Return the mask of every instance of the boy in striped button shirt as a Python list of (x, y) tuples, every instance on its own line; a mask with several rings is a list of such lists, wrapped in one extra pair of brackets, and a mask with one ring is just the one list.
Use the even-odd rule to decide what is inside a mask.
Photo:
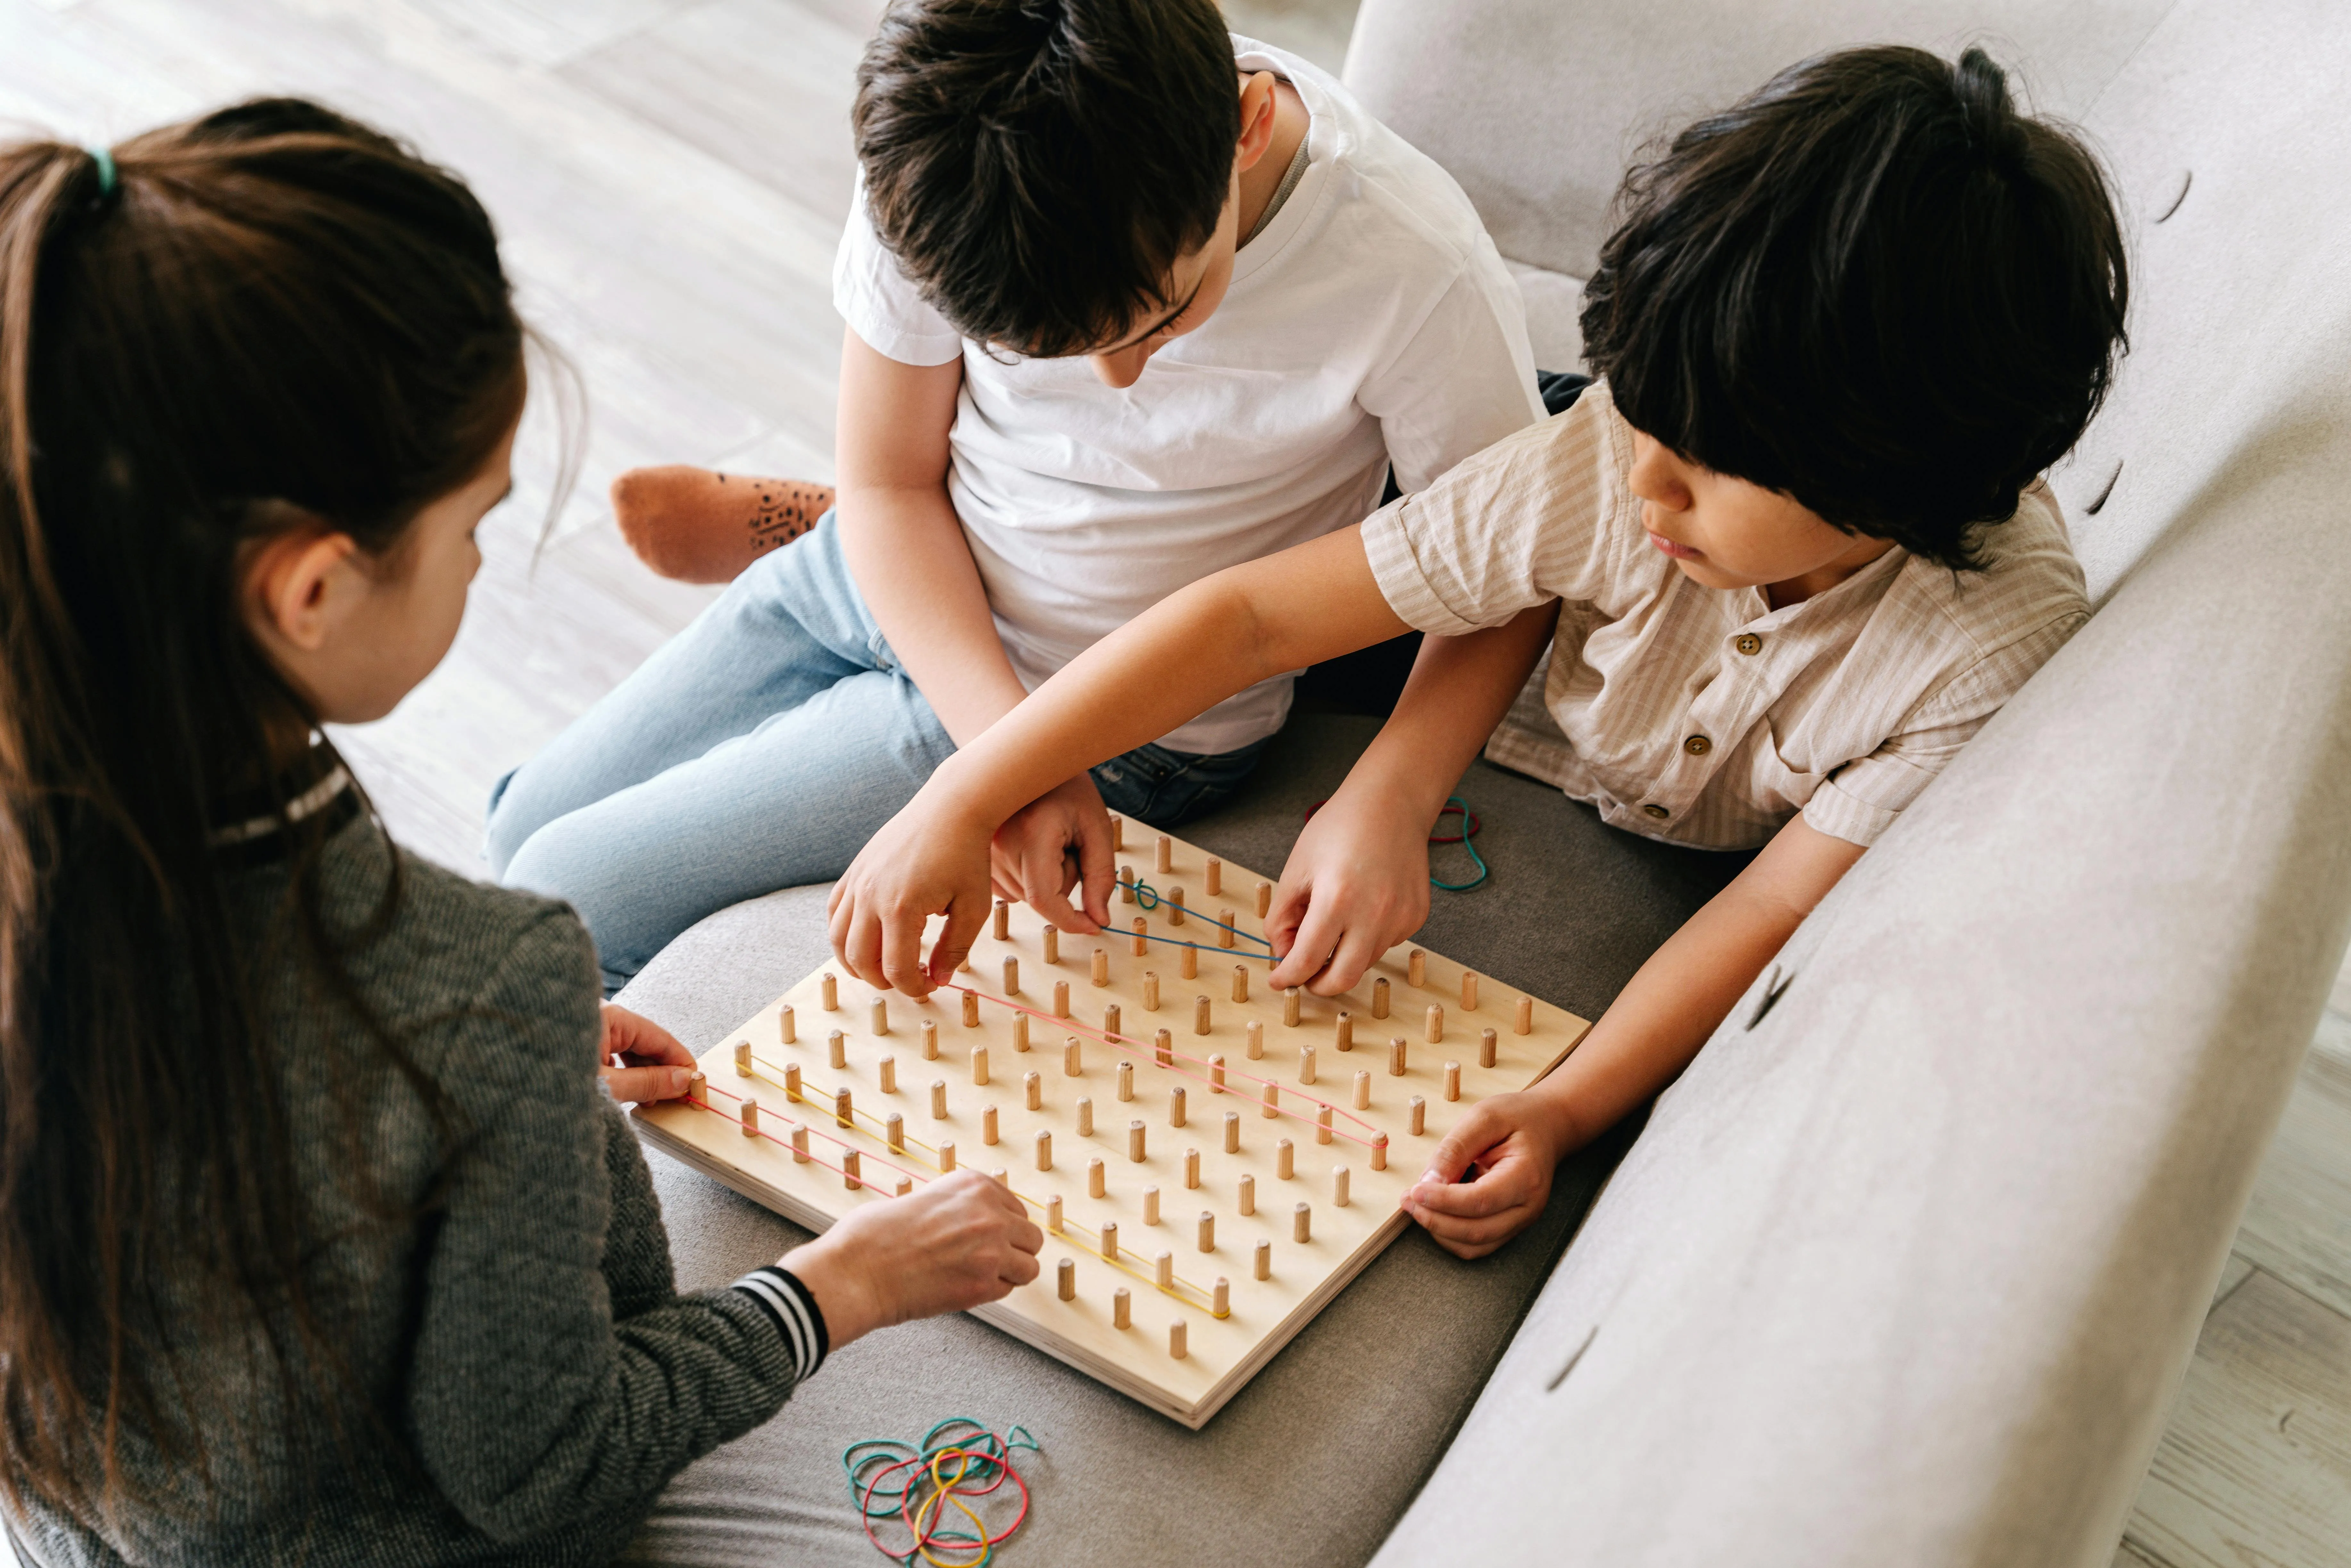
[[(1698, 121), (1627, 178), (1582, 319), (1595, 383), (1567, 413), (1504, 440), (1353, 528), (1201, 580), (1078, 659), (946, 766), (862, 853), (835, 892), (832, 938), (844, 963), (874, 981), (924, 992), (959, 961), (988, 905), (988, 834), (1068, 772), (1273, 671), (1311, 664), (1416, 627), (1431, 633), (1393, 718), (1296, 844), (1267, 924), (1282, 956), (1270, 983), (1336, 995), (1424, 920), (1427, 906), (1426, 832), (1475, 754), (1552, 781), (1618, 828), (1687, 845), (1761, 852), (1645, 964), (1568, 1061), (1531, 1091), (1481, 1102), (1444, 1142), (1405, 1205), (1442, 1244), (1466, 1257), (1491, 1251), (1541, 1212), (1557, 1161), (1646, 1100), (1682, 1069), (1812, 908), (1983, 724), (2088, 616), (2082, 576), (2040, 474), (2074, 444), (2104, 395), (2122, 338), (2126, 286), (2119, 225), (2096, 162), (2067, 132), (2016, 112), (2001, 69), (1973, 48), (1954, 64), (1913, 48), (1834, 53), (1794, 66), (1731, 110)], [(1108, 865), (1083, 866), (1086, 913), (1107, 919)], [(918, 946), (925, 915), (949, 917), (925, 969)]]

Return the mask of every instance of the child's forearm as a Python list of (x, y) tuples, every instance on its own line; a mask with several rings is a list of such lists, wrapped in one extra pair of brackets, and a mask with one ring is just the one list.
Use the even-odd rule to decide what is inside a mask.
[(1156, 738), (1260, 680), (1382, 641), (1405, 629), (1377, 587), (1356, 529), (1352, 528), (1217, 574), (1169, 597), (1090, 649), (940, 770), (924, 791), (934, 802), (990, 831), (1035, 797), (1088, 767)]
[(1426, 638), (1392, 716), (1349, 775), (1348, 788), (1384, 791), (1414, 815), (1433, 822), (1454, 787), (1505, 716), (1553, 632), (1559, 606), (1554, 601), (1530, 608), (1508, 623), (1465, 635)]

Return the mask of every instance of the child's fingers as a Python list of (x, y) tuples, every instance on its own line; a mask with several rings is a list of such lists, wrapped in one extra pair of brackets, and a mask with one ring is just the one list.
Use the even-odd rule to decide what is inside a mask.
[(1465, 1219), (1436, 1213), (1423, 1214), (1416, 1211), (1415, 1217), (1440, 1246), (1464, 1259), (1475, 1259), (1491, 1252), (1531, 1223), (1538, 1211), (1520, 1207), (1487, 1218)]
[(882, 943), (880, 926), (867, 905), (853, 897), (841, 904), (835, 914), (832, 936), (836, 958), (852, 976), (871, 984), (880, 984)]
[(1450, 1185), (1459, 1182), (1464, 1173), (1493, 1146), (1507, 1139), (1513, 1126), (1490, 1100), (1476, 1104), (1437, 1145), (1419, 1184)]
[(1337, 996), (1350, 989), (1377, 963), (1390, 946), (1376, 927), (1366, 925), (1359, 919), (1353, 923), (1332, 956), (1321, 977), (1311, 986), (1313, 993), (1322, 996)]
[(1547, 1182), (1524, 1153), (1505, 1147), (1474, 1182), (1442, 1184), (1424, 1178), (1406, 1194), (1406, 1201), (1416, 1209), (1460, 1218), (1482, 1218), (1540, 1201), (1547, 1189)]
[(1287, 944), (1282, 959), (1269, 977), (1269, 984), (1277, 990), (1308, 985), (1322, 973), (1332, 954), (1344, 936), (1344, 926), (1332, 901), (1316, 900), (1306, 903), (1293, 930), (1285, 933)]
[[(935, 985), (946, 985), (966, 959), (985, 921), (979, 900), (958, 899), (950, 903), (944, 925), (930, 952), (927, 973), (923, 976), (920, 989), (910, 993), (917, 996), (927, 995)], [(923, 923), (917, 920), (914, 926), (914, 942), (918, 948)]]
[(1109, 833), (1107, 813), (1089, 811), (1081, 818), (1077, 848), (1083, 908), (1091, 928), (1098, 931), (1107, 926), (1110, 917), (1109, 900), (1116, 881), (1115, 857)]
[(601, 1009), (605, 1029), (603, 1051), (606, 1056), (622, 1055), (642, 1060), (638, 1065), (667, 1064), (695, 1067), (696, 1059), (674, 1034), (654, 1021), (607, 1002)]
[(690, 1078), (690, 1068), (673, 1065), (650, 1065), (600, 1069), (600, 1073), (612, 1098), (621, 1103), (645, 1103), (679, 1097), (686, 1092)]

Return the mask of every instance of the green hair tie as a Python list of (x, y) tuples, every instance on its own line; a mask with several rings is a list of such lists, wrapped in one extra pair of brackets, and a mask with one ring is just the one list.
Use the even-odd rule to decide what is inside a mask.
[(113, 155), (106, 149), (93, 146), (84, 149), (97, 164), (99, 183), (99, 195), (101, 199), (110, 196), (116, 192), (118, 184), (118, 170)]

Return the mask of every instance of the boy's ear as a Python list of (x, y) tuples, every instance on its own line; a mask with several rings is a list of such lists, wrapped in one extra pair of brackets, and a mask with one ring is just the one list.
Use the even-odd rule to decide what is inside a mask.
[(1277, 102), (1274, 73), (1259, 71), (1240, 78), (1240, 110), (1241, 133), (1238, 143), (1237, 170), (1248, 171), (1262, 159), (1274, 135)]
[(306, 653), (319, 651), (342, 608), (341, 600), (356, 584), (350, 580), (360, 549), (349, 534), (330, 530), (321, 520), (303, 513), (303, 521), (276, 532), (250, 549), (242, 572), (248, 622), (265, 644), (279, 644)]

